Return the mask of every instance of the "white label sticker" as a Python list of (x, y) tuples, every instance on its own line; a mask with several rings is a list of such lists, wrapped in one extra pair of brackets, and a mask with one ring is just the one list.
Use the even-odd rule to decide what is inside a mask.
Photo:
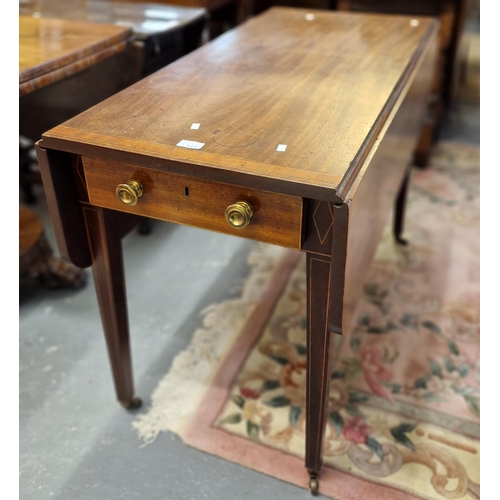
[(177, 146), (191, 149), (200, 149), (206, 144), (204, 143), (196, 142), (196, 141), (181, 140), (177, 145)]
[(282, 152), (284, 152), (286, 150), (287, 146), (288, 145), (280, 144), (279, 144), (277, 148), (277, 151)]
[(196, 130), (200, 128), (200, 123), (193, 123), (190, 128), (194, 130)]

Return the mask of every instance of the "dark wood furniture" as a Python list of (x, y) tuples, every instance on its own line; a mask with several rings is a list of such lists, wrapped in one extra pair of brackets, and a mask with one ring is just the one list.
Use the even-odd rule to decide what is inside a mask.
[[(208, 28), (208, 38), (211, 40), (218, 36), (227, 30), (236, 26), (242, 21), (239, 17), (240, 9), (240, 3), (245, 0), (156, 0), (156, 3), (175, 5), (180, 7), (203, 8), (209, 13)], [(138, 3), (148, 2), (151, 0), (121, 0), (124, 1)]]
[[(19, 69), (20, 73), (19, 134), (33, 142), (40, 139), (43, 132), (61, 123), (137, 81), (140, 77), (141, 65), (141, 49), (134, 43), (130, 27), (80, 21), (20, 15), (19, 20)], [(23, 191), (25, 204), (33, 204), (37, 201), (32, 187), (41, 180), (38, 169), (32, 169), (32, 160), (27, 156), (30, 146), (22, 147), (20, 142), (20, 186)]]
[(23, 96), (44, 87), (62, 80), (124, 50), (132, 35), (131, 29), (123, 27), (53, 19), (43, 19), (20, 15), (19, 20), (19, 95)]
[[(49, 86), (63, 81), (103, 61), (111, 59), (126, 50), (131, 40), (131, 29), (123, 27), (104, 25), (49, 19), (40, 19), (27, 16), (19, 16), (19, 91), (21, 109), (25, 97), (36, 93)], [(19, 213), (20, 257), (20, 278), (33, 278), (50, 287), (80, 287), (86, 282), (86, 273), (80, 269), (55, 258), (45, 236), (42, 223), (37, 214), (21, 205)], [(22, 165), (29, 162), (20, 154), (20, 161)], [(24, 128), (22, 119), (19, 128)], [(27, 120), (36, 118), (28, 115)]]
[[(40, 139), (42, 133), (90, 107), (193, 50), (201, 44), (203, 31), (206, 25), (207, 13), (203, 8), (186, 8), (150, 3), (140, 3), (116, 2), (105, 0), (19, 0), (19, 11), (22, 16), (87, 22), (98, 25), (115, 25), (119, 32), (125, 27), (132, 30), (132, 39), (125, 50), (101, 63), (97, 61), (77, 74), (67, 74), (64, 79), (25, 95), (20, 100), (20, 134), (34, 142)], [(40, 181), (38, 169), (32, 167), (32, 162), (27, 158), (20, 165), (20, 182), (26, 203), (36, 203), (32, 185)], [(27, 150), (20, 150), (20, 155), (24, 156)], [(98, 26), (91, 31), (99, 30)]]
[(78, 267), (92, 266), (118, 401), (129, 409), (141, 404), (134, 394), (121, 241), (142, 215), (301, 250), (307, 253), (308, 324), (307, 329), (306, 464), (313, 493), (317, 490), (322, 461), (322, 448), (333, 346), (332, 334), (343, 334), (349, 325), (370, 264), (392, 207), (399, 207), (394, 229), (399, 240), (402, 229), (402, 209), (412, 155), (421, 129), (439, 47), (437, 22), (429, 18), (375, 15), (273, 8), (69, 121), (45, 133), (36, 148), (60, 250)]
[(30, 288), (34, 281), (45, 288), (79, 288), (85, 285), (87, 280), (87, 273), (79, 268), (68, 264), (55, 256), (53, 250), (46, 237), (42, 220), (34, 211), (24, 206), (20, 206), (19, 211), (19, 278), (21, 287), (26, 283)]
[(415, 163), (419, 166), (427, 166), (432, 147), (438, 139), (444, 112), (448, 108), (453, 97), (453, 88), (457, 64), (458, 49), (464, 28), (464, 24), (470, 0), (421, 0), (417, 1), (409, 0), (336, 0), (337, 8), (343, 11), (384, 13), (389, 14), (404, 14), (420, 16), (432, 16), (438, 18), (440, 23), (439, 36), (439, 53), (434, 75), (432, 87), (428, 105), (428, 113), (419, 140), (415, 155)]
[(207, 21), (207, 12), (204, 8), (196, 7), (182, 7), (165, 4), (148, 2), (144, 3), (106, 0), (46, 0), (19, 0), (19, 14), (45, 18), (66, 19), (70, 20), (109, 24), (128, 27), (132, 29), (134, 42), (143, 46), (140, 77), (146, 76), (190, 52), (202, 44), (202, 33)]
[(272, 7), (282, 6), (283, 7), (304, 8), (314, 10), (328, 10), (335, 7), (335, 0), (243, 0), (242, 9), (245, 13), (241, 16), (247, 18), (259, 14)]

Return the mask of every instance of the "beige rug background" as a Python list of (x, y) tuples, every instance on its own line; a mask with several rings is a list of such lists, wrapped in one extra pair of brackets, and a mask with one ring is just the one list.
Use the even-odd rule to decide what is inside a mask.
[[(352, 498), (479, 498), (479, 149), (469, 146), (443, 142), (436, 150), (429, 168), (414, 171), (407, 210), (406, 235), (411, 244), (405, 248), (394, 243), (389, 223), (370, 272), (352, 330), (343, 338), (332, 376), (324, 450), (325, 469), (320, 481), (320, 492), (329, 497), (344, 500)], [(153, 394), (151, 407), (132, 424), (145, 445), (152, 442), (161, 431), (170, 430), (181, 436), (188, 444), (275, 477), (307, 488), (308, 478), (304, 466), (305, 330), (305, 259), (301, 253), (266, 245), (257, 245), (249, 260), (250, 272), (239, 298), (210, 306), (204, 313), (203, 327), (195, 332), (189, 348), (180, 354)]]

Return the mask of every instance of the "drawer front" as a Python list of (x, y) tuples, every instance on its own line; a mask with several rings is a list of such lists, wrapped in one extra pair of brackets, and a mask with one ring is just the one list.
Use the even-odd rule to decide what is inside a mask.
[[(82, 157), (89, 199), (91, 205), (132, 213), (143, 216), (224, 233), (286, 247), (300, 249), (302, 241), (303, 198), (186, 176), (92, 157)], [(243, 228), (234, 228), (226, 220), (225, 214), (227, 206), (242, 201), (249, 203), (254, 210), (248, 225)], [(123, 204), (116, 196), (116, 187), (127, 182), (134, 179), (142, 185), (144, 191), (134, 206)]]

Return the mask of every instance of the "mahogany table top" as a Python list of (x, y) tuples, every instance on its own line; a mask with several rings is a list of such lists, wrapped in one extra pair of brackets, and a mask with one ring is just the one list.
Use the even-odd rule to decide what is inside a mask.
[(124, 49), (127, 41), (131, 39), (132, 32), (129, 27), (57, 19), (37, 18), (29, 16), (19, 16), (19, 74), (20, 96), (52, 83), (58, 81), (86, 68), (107, 57)]
[(219, 180), (333, 201), (344, 200), (366, 159), (373, 155), (384, 133), (384, 127), (398, 107), (409, 88), (427, 41), (436, 32), (437, 24), (432, 18), (303, 10), (278, 7), (269, 10), (100, 104), (44, 134), (43, 142), (45, 146), (81, 154), (106, 156), (110, 159), (131, 162), (209, 179)]

